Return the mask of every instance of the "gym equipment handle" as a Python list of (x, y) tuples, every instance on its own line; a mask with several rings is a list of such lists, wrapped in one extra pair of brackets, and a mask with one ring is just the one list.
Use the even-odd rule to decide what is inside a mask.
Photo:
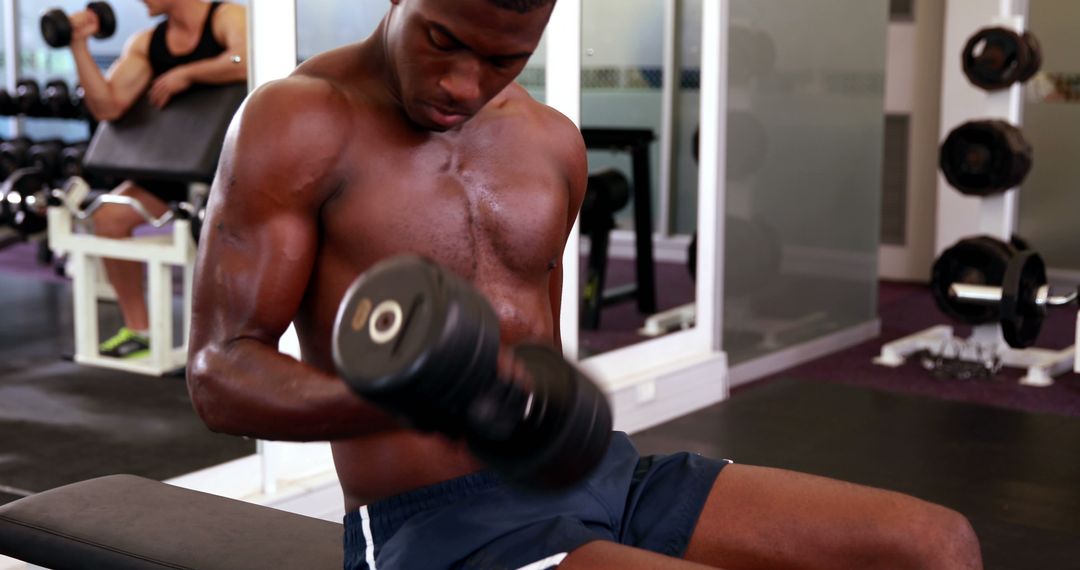
[[(1002, 288), (993, 286), (955, 283), (948, 288), (950, 297), (966, 303), (993, 306), (1000, 305), (1002, 298)], [(1039, 287), (1036, 297), (1036, 306), (1060, 306), (1068, 304), (1076, 300), (1079, 294), (1075, 291), (1063, 296), (1057, 295), (1050, 295), (1049, 285)]]

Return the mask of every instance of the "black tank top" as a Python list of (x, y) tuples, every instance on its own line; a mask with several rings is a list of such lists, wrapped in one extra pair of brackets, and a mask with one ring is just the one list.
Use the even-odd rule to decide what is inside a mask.
[(169, 51), (166, 40), (166, 34), (168, 27), (169, 19), (163, 21), (154, 29), (149, 50), (149, 58), (155, 78), (176, 67), (196, 61), (216, 57), (225, 51), (225, 47), (216, 40), (213, 33), (213, 16), (222, 2), (215, 1), (210, 4), (210, 9), (203, 25), (202, 33), (196, 46), (191, 52), (181, 55), (174, 55)]

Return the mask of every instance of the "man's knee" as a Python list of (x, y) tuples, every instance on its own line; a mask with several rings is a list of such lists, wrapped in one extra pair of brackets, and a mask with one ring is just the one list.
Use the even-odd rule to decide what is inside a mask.
[(907, 541), (916, 558), (918, 568), (982, 569), (982, 565), (979, 541), (968, 519), (956, 511), (932, 504), (926, 504), (922, 511), (915, 516), (907, 518), (908, 523), (898, 540)]
[(96, 211), (92, 217), (94, 232), (97, 236), (117, 239), (130, 237), (141, 221), (133, 216), (131, 210), (124, 206), (111, 204), (107, 204)]

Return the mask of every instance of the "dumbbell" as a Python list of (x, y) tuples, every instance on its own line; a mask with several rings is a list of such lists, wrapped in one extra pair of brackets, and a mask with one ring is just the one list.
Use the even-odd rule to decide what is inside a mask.
[(1005, 89), (1018, 82), (1025, 82), (1037, 73), (1042, 63), (1041, 48), (1036, 38), (1028, 32), (1021, 34), (1003, 27), (988, 27), (980, 30), (970, 38), (963, 49), (962, 62), (963, 71), (971, 83), (978, 87), (990, 91)]
[(84, 176), (83, 162), (88, 145), (85, 141), (68, 145), (61, 151), (60, 162), (60, 178), (66, 179), (77, 176)]
[(0, 191), (3, 195), (10, 213), (11, 219), (10, 225), (23, 236), (33, 235), (44, 231), (47, 225), (46, 216), (46, 209), (48, 204), (49, 188), (47, 177), (37, 168), (30, 167), (17, 170), (6, 178)]
[(0, 176), (5, 179), (17, 170), (27, 165), (28, 161), (28, 153), (31, 143), (30, 139), (23, 137), (17, 137), (17, 138), (0, 143)]
[(1005, 121), (997, 120), (983, 120), (964, 123), (952, 130), (940, 148), (939, 166), (949, 184), (965, 195), (984, 196), (1000, 193), (1019, 186), (1029, 173), (1033, 161), (1031, 145), (1027, 142), (1021, 130)]
[(14, 97), (15, 108), (18, 114), (36, 117), (46, 115), (45, 108), (42, 98), (42, 91), (40, 86), (34, 79), (21, 79), (17, 82)]
[(1049, 307), (1068, 305), (1077, 299), (1077, 290), (1065, 295), (1053, 295), (1047, 282), (1045, 265), (1041, 257), (1035, 251), (1021, 251), (1010, 260), (1001, 286), (995, 286), (955, 283), (949, 286), (949, 294), (954, 303), (987, 308), (997, 314), (1006, 343), (1015, 348), (1025, 348), (1031, 346), (1037, 338)]
[(40, 21), (40, 29), (45, 42), (53, 48), (65, 47), (71, 43), (73, 30), (77, 26), (84, 25), (88, 19), (96, 16), (98, 23), (98, 30), (93, 34), (95, 38), (104, 39), (111, 37), (116, 32), (116, 20), (114, 12), (109, 4), (105, 2), (90, 2), (84, 11), (77, 12), (69, 16), (62, 10), (58, 8), (49, 9), (42, 14)]
[(61, 168), (62, 154), (65, 145), (60, 139), (52, 139), (37, 142), (29, 147), (27, 153), (27, 160), (30, 166), (40, 169), (44, 175), (50, 180), (55, 180), (63, 177)]
[(409, 421), (415, 428), (464, 439), (472, 452), (507, 480), (526, 488), (557, 489), (580, 481), (600, 462), (609, 444), (612, 426), (611, 411), (602, 393), (591, 380), (549, 346), (521, 345), (512, 349), (516, 369), (524, 372), (525, 380), (502, 378), (497, 365), (500, 347), (499, 322), (491, 306), (471, 285), (433, 262), (417, 256), (399, 256), (379, 263), (361, 275), (349, 288), (340, 304), (333, 330), (332, 350), (337, 372), (357, 395)]
[(43, 103), (47, 114), (52, 117), (61, 118), (74, 118), (78, 116), (78, 112), (74, 102), (70, 89), (65, 81), (59, 79), (55, 79), (50, 81), (46, 84), (43, 97)]
[(18, 114), (18, 110), (15, 101), (7, 90), (0, 88), (0, 116), (13, 116)]

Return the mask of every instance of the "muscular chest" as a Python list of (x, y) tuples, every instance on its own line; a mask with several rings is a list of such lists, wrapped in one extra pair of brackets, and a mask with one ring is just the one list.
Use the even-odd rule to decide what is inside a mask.
[(552, 162), (529, 152), (525, 143), (506, 136), (497, 144), (461, 144), (436, 138), (424, 144), (391, 150), (377, 160), (363, 159), (356, 162), (366, 166), (354, 173), (340, 197), (340, 203), (330, 214), (339, 230), (357, 239), (360, 262), (406, 252), (423, 254), (470, 278), (493, 271), (505, 271), (525, 277), (545, 274), (551, 261), (559, 255), (566, 226), (568, 194), (565, 180)]

